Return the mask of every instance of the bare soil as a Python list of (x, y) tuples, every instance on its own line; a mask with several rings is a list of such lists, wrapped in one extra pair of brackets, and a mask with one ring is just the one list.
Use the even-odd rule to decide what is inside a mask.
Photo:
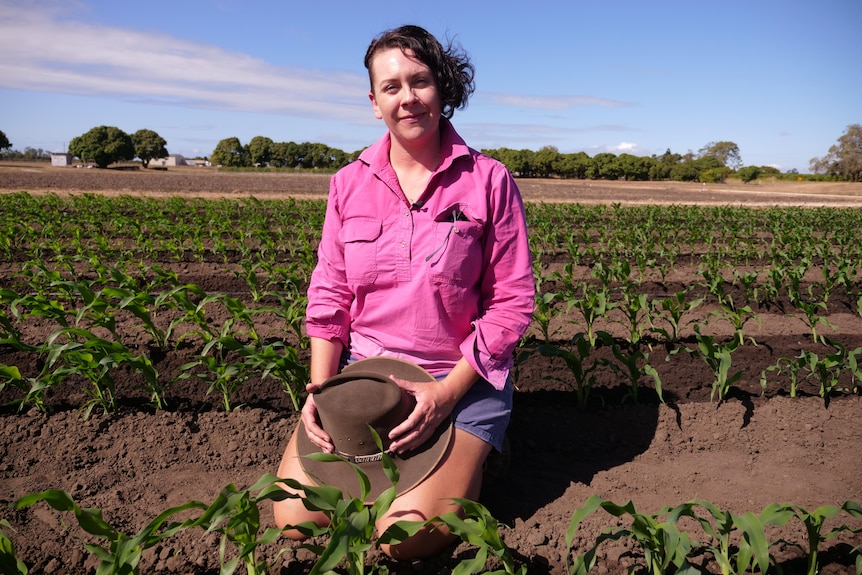
[[(776, 387), (761, 393), (760, 372), (781, 357), (793, 357), (811, 345), (805, 322), (778, 309), (758, 309), (761, 325), (750, 325), (759, 346), (746, 346), (733, 355), (733, 365), (745, 371), (727, 402), (710, 401), (711, 372), (685, 353), (669, 357), (661, 345), (653, 349), (650, 361), (661, 372), (666, 404), (647, 394), (639, 403), (620, 403), (621, 380), (610, 373), (602, 373), (595, 396), (606, 400), (581, 410), (574, 400), (570, 374), (563, 363), (534, 354), (520, 366), (510, 430), (511, 459), (505, 472), (486, 482), (480, 499), (501, 522), (504, 541), (531, 573), (565, 573), (567, 558), (586, 550), (604, 528), (621, 524), (601, 510), (583, 523), (570, 550), (564, 536), (573, 514), (592, 493), (620, 504), (632, 501), (640, 512), (649, 513), (693, 499), (707, 500), (728, 511), (758, 513), (770, 503), (793, 503), (808, 509), (862, 500), (862, 396), (844, 395), (826, 404), (812, 383), (802, 387), (801, 397), (792, 398)], [(94, 573), (95, 561), (84, 549), (85, 536), (70, 514), (57, 512), (42, 504), (21, 511), (8, 506), (21, 496), (51, 488), (69, 491), (82, 506), (100, 508), (109, 522), (128, 533), (135, 533), (166, 508), (194, 499), (210, 503), (229, 482), (248, 487), (264, 473), (274, 471), (297, 418), (286, 395), (270, 380), (245, 385), (239, 392), (240, 409), (226, 413), (198, 382), (187, 380), (171, 389), (172, 409), (155, 412), (143, 406), (146, 400), (130, 381), (119, 389), (125, 400), (119, 413), (85, 417), (75, 408), (85, 400), (80, 382), (68, 382), (49, 397), (54, 413), (0, 411), (0, 519), (7, 519), (16, 532), (7, 531), (32, 573)], [(191, 168), (163, 171), (89, 170), (0, 163), (0, 202), (3, 192), (141, 194), (280, 197), (289, 195), (318, 196), (326, 193), (328, 176), (226, 173)], [(755, 206), (862, 206), (862, 184), (800, 184), (722, 185), (524, 180), (518, 182), (526, 200), (626, 203), (704, 203)], [(141, 573), (218, 573), (218, 537), (198, 531), (169, 539), (144, 554)], [(369, 560), (398, 573), (446, 573), (476, 549), (461, 543), (439, 556), (412, 563), (393, 563), (371, 550)], [(206, 292), (241, 290), (222, 264), (178, 264), (182, 281), (198, 283)], [(855, 573), (850, 549), (862, 543), (862, 536), (845, 533), (821, 546), (822, 573)], [(266, 548), (276, 574), (306, 573), (313, 561), (312, 554), (284, 541)], [(624, 573), (642, 552), (626, 541), (605, 543), (599, 573)], [(834, 308), (828, 315), (849, 350), (862, 345), (862, 318), (847, 308)], [(784, 573), (804, 573), (800, 549), (781, 543), (771, 550)], [(159, 359), (158, 372), (169, 378), (197, 350), (182, 348)], [(801, 523), (775, 530), (774, 538), (804, 544), (805, 536)], [(29, 360), (0, 345), (0, 363), (19, 365)], [(681, 285), (694, 280), (696, 270), (679, 268), (671, 280)], [(571, 337), (578, 326), (564, 323), (559, 338)], [(14, 272), (14, 266), (0, 261), (0, 279)], [(262, 508), (262, 521), (271, 522), (271, 510)], [(657, 284), (646, 287), (659, 293), (668, 287)], [(840, 522), (862, 528), (844, 515)]]

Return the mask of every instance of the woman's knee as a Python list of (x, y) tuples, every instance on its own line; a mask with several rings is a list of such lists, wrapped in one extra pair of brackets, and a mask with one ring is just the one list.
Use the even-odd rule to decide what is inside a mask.
[[(329, 519), (324, 513), (307, 509), (303, 500), (303, 493), (281, 482), (280, 487), (291, 496), (273, 502), (273, 514), (275, 526), (283, 531), (284, 536), (297, 540), (305, 540), (307, 536), (293, 526), (305, 522), (312, 522), (319, 526), (327, 525)], [(295, 479), (301, 483), (312, 483), (305, 473), (299, 463), (294, 434), (288, 444), (277, 472), (279, 478), (286, 479), (290, 478)]]
[[(456, 541), (456, 536), (451, 534), (444, 524), (436, 523), (431, 523), (425, 525), (416, 533), (400, 542), (394, 543), (380, 544), (381, 550), (386, 554), (396, 560), (413, 560), (426, 558), (437, 554)], [(378, 522), (378, 534), (381, 534), (396, 521), (389, 523)]]

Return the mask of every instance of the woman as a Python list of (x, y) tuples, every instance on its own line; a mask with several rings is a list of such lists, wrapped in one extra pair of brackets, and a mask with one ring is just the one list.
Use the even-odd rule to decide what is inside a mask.
[[(451, 46), (445, 48), (429, 33), (418, 26), (405, 26), (383, 33), (370, 44), (365, 59), (371, 86), (369, 96), (374, 113), (389, 129), (382, 138), (332, 178), (318, 259), (308, 291), (307, 332), (311, 340), (311, 380), (301, 418), (308, 439), (322, 451), (333, 452), (331, 437), (320, 426), (314, 396), (324, 382), (352, 360), (381, 356), (406, 360), (422, 367), (438, 380), (433, 383), (394, 379), (416, 402), (407, 420), (392, 430), (390, 452), (405, 453), (423, 444), (448, 417), (455, 421), (450, 448), (433, 472), (416, 487), (398, 497), (377, 525), (380, 532), (397, 520), (425, 520), (457, 509), (451, 498), (478, 499), (484, 461), (493, 448), (500, 451), (511, 411), (512, 385), (509, 376), (514, 348), (531, 321), (534, 287), (523, 204), (514, 180), (502, 164), (466, 146), (449, 121), (456, 109), (463, 109), (473, 91), (473, 68), (467, 56)], [(429, 529), (383, 551), (400, 560), (435, 555), (453, 541), (453, 536), (442, 529)], [(321, 523), (326, 517), (306, 510), (299, 499), (289, 499), (274, 505), (276, 521), (281, 526), (312, 520)], [(295, 431), (278, 470), (279, 476), (313, 483), (299, 464)], [(287, 536), (302, 537), (290, 529)]]

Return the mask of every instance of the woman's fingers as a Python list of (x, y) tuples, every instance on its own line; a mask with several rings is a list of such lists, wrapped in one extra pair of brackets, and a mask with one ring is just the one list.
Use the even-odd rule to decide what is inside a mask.
[(395, 382), (408, 393), (414, 396), (416, 403), (413, 410), (403, 422), (391, 430), (389, 436), (392, 441), (389, 449), (397, 453), (403, 453), (419, 447), (430, 438), (437, 426), (447, 415), (436, 400), (434, 393), (436, 385), (426, 382), (412, 382), (392, 377)]
[(309, 395), (302, 409), (301, 418), (305, 428), (309, 440), (323, 451), (329, 453), (333, 452), (334, 448), (329, 434), (320, 427), (317, 414), (317, 409), (312, 395)]

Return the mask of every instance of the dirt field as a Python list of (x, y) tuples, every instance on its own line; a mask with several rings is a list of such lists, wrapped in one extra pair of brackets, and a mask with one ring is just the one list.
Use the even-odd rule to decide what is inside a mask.
[[(61, 193), (92, 192), (155, 196), (177, 193), (193, 196), (225, 195), (254, 195), (262, 200), (287, 196), (308, 196), (327, 194), (329, 177), (325, 175), (285, 174), (220, 173), (212, 169), (187, 167), (158, 170), (137, 170), (53, 168), (39, 164), (0, 162), (0, 190)], [(709, 184), (674, 182), (622, 182), (543, 179), (522, 179), (518, 184), (527, 201), (601, 203), (654, 204), (695, 203), (701, 205), (737, 205), (754, 207), (780, 205), (849, 207), (862, 205), (862, 183), (816, 183), (776, 182)]]
[[(759, 512), (771, 502), (794, 503), (808, 509), (862, 499), (862, 397), (844, 396), (825, 406), (813, 387), (805, 388), (802, 397), (790, 398), (776, 390), (761, 396), (759, 373), (779, 357), (797, 355), (808, 332), (804, 322), (775, 310), (757, 310), (763, 324), (752, 333), (762, 345), (741, 350), (733, 362), (747, 370), (731, 399), (720, 405), (710, 401), (710, 373), (694, 359), (676, 355), (665, 362), (658, 348), (650, 362), (661, 365), (666, 402), (578, 410), (569, 387), (548, 377), (566, 378), (566, 366), (535, 355), (519, 372), (510, 438), (512, 458), (506, 474), (485, 486), (481, 500), (503, 524), (504, 541), (531, 573), (564, 573), (567, 555), (584, 551), (605, 527), (618, 524), (615, 518), (600, 511), (583, 523), (570, 551), (563, 537), (574, 512), (592, 493), (620, 504), (631, 500), (642, 513), (656, 513), (661, 507), (699, 498), (734, 512)], [(9, 534), (32, 573), (93, 573), (95, 561), (87, 556), (74, 518), (41, 504), (26, 510), (11, 510), (8, 505), (21, 496), (50, 488), (68, 490), (82, 506), (101, 508), (107, 520), (128, 533), (135, 533), (164, 509), (194, 499), (211, 503), (224, 485), (248, 486), (266, 472), (274, 472), (295, 419), (288, 398), (271, 383), (242, 390), (242, 408), (226, 414), (192, 382), (172, 389), (175, 410), (149, 412), (131, 388), (122, 391), (129, 399), (117, 415), (94, 415), (88, 420), (71, 407), (82, 402), (81, 388), (72, 386), (53, 396), (54, 414), (0, 410), (0, 515), (18, 532)], [(221, 174), (203, 169), (147, 171), (56, 169), (0, 163), (0, 202), (3, 192), (220, 195), (270, 197), (325, 195), (328, 176)], [(862, 206), (862, 184), (802, 184), (720, 185), (519, 180), (525, 200), (627, 203), (698, 203), (753, 206)], [(145, 553), (141, 573), (218, 573), (218, 537), (197, 532), (170, 539)], [(414, 563), (391, 563), (372, 550), (370, 559), (397, 573), (446, 573), (471, 553), (472, 547), (462, 543), (441, 556)], [(237, 280), (217, 264), (189, 264), (177, 268), (184, 282), (196, 282), (207, 292), (238, 290)], [(862, 543), (861, 535), (844, 534), (821, 547), (822, 573), (855, 573), (849, 549)], [(640, 550), (611, 542), (601, 549), (602, 573), (625, 573)], [(837, 308), (828, 316), (849, 348), (862, 347), (862, 317)], [(271, 573), (307, 573), (314, 557), (305, 550), (290, 551), (276, 559), (277, 544), (266, 551), (274, 563)], [(801, 553), (790, 544), (771, 549), (784, 573), (802, 573)], [(179, 352), (161, 360), (159, 373), (169, 373), (190, 358)], [(804, 529), (798, 522), (778, 531), (787, 541), (805, 542)], [(0, 345), (0, 363), (14, 364), (21, 359)], [(674, 282), (692, 281), (696, 270), (681, 269)], [(1, 261), (0, 275), (13, 273), (14, 266)], [(272, 513), (265, 507), (262, 520), (268, 522)]]

